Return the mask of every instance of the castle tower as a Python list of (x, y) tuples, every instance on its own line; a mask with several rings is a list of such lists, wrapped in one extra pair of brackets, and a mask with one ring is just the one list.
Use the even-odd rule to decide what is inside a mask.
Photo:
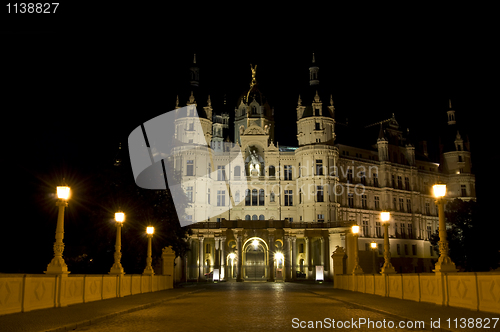
[(256, 77), (257, 65), (253, 66), (251, 64), (252, 79), (250, 84), (250, 88), (241, 95), (237, 103), (235, 110), (234, 133), (234, 143), (241, 143), (241, 137), (246, 129), (252, 125), (260, 126), (269, 136), (269, 140), (274, 140), (274, 111), (269, 105), (267, 100), (260, 90)]
[(320, 94), (321, 89), (317, 75), (320, 68), (316, 64), (315, 58), (313, 53), (313, 65), (309, 69), (310, 75), (309, 84), (309, 88), (305, 95), (299, 95), (297, 107), (297, 137), (299, 146), (314, 144), (324, 144), (333, 145), (335, 140), (334, 122), (334, 113), (335, 109), (332, 94), (329, 95), (329, 106), (324, 107), (323, 102), (320, 95), (326, 95), (323, 93)]

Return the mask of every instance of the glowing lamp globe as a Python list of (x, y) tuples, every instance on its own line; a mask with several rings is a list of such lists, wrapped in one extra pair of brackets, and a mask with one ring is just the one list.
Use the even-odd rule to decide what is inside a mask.
[(381, 220), (382, 222), (386, 222), (390, 220), (390, 212), (381, 212)]
[(353, 226), (352, 227), (352, 233), (357, 234), (359, 233), (359, 226), (355, 225)]
[(58, 186), (57, 189), (57, 195), (59, 199), (68, 200), (70, 193), (70, 188), (66, 186)]
[(446, 185), (444, 184), (436, 184), (434, 185), (433, 186), (433, 193), (436, 198), (440, 198), (445, 196), (446, 194)]
[(373, 242), (371, 242), (371, 244), (370, 244), (372, 249), (376, 249), (377, 247), (377, 243)]
[(146, 229), (147, 234), (151, 234), (150, 235), (154, 233), (154, 227), (147, 227), (147, 231)]
[(122, 212), (119, 212), (115, 213), (115, 221), (122, 223), (124, 222), (125, 218), (125, 214)]

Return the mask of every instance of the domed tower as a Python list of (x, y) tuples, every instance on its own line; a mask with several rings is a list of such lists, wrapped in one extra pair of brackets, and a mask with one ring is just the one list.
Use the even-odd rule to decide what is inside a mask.
[[(309, 88), (305, 94), (299, 95), (297, 107), (297, 137), (299, 146), (315, 144), (323, 144), (334, 145), (335, 137), (335, 128), (334, 113), (335, 109), (332, 95), (327, 95), (323, 92), (320, 93), (321, 89), (318, 78), (319, 68), (316, 64), (314, 53), (313, 54), (313, 61), (312, 65), (309, 69), (310, 73)], [(324, 105), (322, 97), (329, 98), (329, 106)]]
[(257, 65), (253, 66), (251, 64), (252, 78), (249, 89), (240, 96), (235, 109), (234, 134), (234, 142), (237, 143), (241, 142), (241, 135), (249, 126), (254, 125), (261, 127), (269, 135), (269, 139), (274, 141), (274, 113), (269, 105), (267, 100), (260, 90), (256, 78), (256, 73)]
[[(197, 99), (201, 99), (203, 95), (199, 87), (199, 69), (196, 63), (196, 55), (194, 55), (192, 66), (190, 68), (190, 83), (188, 88), (186, 88), (181, 91), (183, 97), (187, 98), (185, 105), (181, 105), (180, 102), (179, 95), (177, 95), (175, 109), (176, 114), (175, 127), (175, 136), (177, 140), (187, 143), (198, 141), (196, 136), (203, 134), (207, 143), (208, 147), (212, 139), (212, 108), (209, 95), (207, 98), (207, 105), (203, 107), (197, 103)], [(201, 130), (198, 130), (198, 121), (201, 126)], [(186, 108), (182, 106), (190, 106)]]
[(455, 112), (452, 107), (450, 99), (449, 104), (449, 108), (447, 112), (447, 125), (444, 131), (445, 137), (442, 138), (442, 142), (441, 151), (442, 149), (441, 161), (442, 172), (449, 175), (447, 185), (448, 197), (458, 197), (464, 199), (470, 199), (475, 197), (475, 176), (472, 174), (470, 150), (469, 142), (463, 139), (464, 130), (460, 128), (455, 116)]
[[(296, 160), (298, 171), (298, 188), (313, 188), (312, 192), (301, 189), (299, 193), (299, 208), (302, 212), (303, 220), (307, 222), (333, 222), (338, 220), (339, 205), (337, 201), (337, 196), (333, 190), (337, 187), (338, 177), (335, 173), (338, 159), (338, 149), (334, 146), (335, 138), (334, 104), (332, 95), (322, 90), (319, 81), (319, 67), (313, 54), (312, 64), (309, 68), (309, 83), (305, 92), (299, 95), (297, 107), (297, 138), (299, 147), (296, 151)], [(326, 104), (322, 98), (326, 99)]]

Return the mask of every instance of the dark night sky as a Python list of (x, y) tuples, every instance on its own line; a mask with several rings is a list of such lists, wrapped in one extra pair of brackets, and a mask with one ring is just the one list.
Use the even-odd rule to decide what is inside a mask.
[(250, 63), (258, 65), (257, 79), (275, 111), (277, 141), (283, 145), (296, 145), (295, 109), (300, 88), (307, 85), (311, 53), (315, 52), (320, 71), (321, 84), (331, 87), (339, 121), (369, 123), (388, 118), (394, 113), (401, 126), (424, 135), (436, 136), (438, 125), (446, 123), (447, 99), (451, 98), (458, 120), (469, 125), (472, 155), (478, 181), (478, 196), (487, 199), (490, 164), (500, 160), (495, 150), (496, 126), (498, 119), (498, 64), (493, 61), (497, 54), (487, 26), (464, 27), (458, 20), (436, 25), (440, 29), (428, 29), (427, 23), (418, 20), (405, 26), (380, 21), (364, 22), (366, 29), (359, 29), (358, 23), (330, 25), (320, 31), (289, 31), (283, 26), (273, 29), (263, 25), (264, 31), (241, 32), (237, 37), (231, 37), (231, 26), (221, 23), (212, 29), (212, 25), (195, 34), (185, 31), (182, 25), (159, 25), (149, 29), (135, 29), (134, 23), (121, 16), (115, 25), (108, 21), (84, 26), (77, 24), (65, 26), (55, 24), (26, 27), (20, 23), (10, 26), (7, 33), (2, 34), (2, 61), (0, 98), (4, 129), (3, 140), (6, 149), (4, 164), (9, 171), (4, 189), (9, 192), (7, 208), (25, 212), (28, 217), (20, 218), (25, 226), (47, 216), (39, 208), (39, 195), (25, 195), (26, 191), (51, 190), (64, 176), (69, 185), (82, 182), (103, 164), (112, 162), (119, 141), (126, 145), (127, 135), (137, 126), (153, 117), (173, 109), (180, 81), (186, 78), (193, 53), (197, 53), (202, 88), (209, 92), (216, 103), (226, 92), (230, 109), (234, 109), (231, 99), (235, 99), (247, 88), (250, 81)]

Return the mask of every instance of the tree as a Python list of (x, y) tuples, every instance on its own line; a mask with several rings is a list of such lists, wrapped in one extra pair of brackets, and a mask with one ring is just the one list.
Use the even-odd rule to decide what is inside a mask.
[[(180, 225), (170, 190), (151, 190), (138, 187), (134, 181), (129, 159), (125, 158), (114, 164), (110, 163), (96, 169), (95, 174), (89, 181), (87, 197), (91, 198), (87, 205), (87, 213), (85, 229), (73, 230), (73, 232), (80, 232), (78, 242), (68, 243), (65, 252), (65, 257), (69, 270), (75, 273), (104, 273), (108, 272), (113, 263), (113, 254), (115, 249), (116, 229), (114, 219), (114, 213), (120, 210), (126, 213), (126, 220), (122, 228), (122, 264), (126, 273), (142, 273), (146, 265), (147, 238), (145, 233), (146, 227), (150, 225), (155, 227), (155, 232), (152, 243), (153, 247), (153, 265), (158, 264), (161, 259), (162, 248), (172, 246), (177, 256), (184, 256), (189, 249), (186, 240), (186, 236), (190, 230)], [(176, 200), (178, 210), (183, 210), (187, 204), (187, 200), (180, 203)], [(165, 161), (166, 167), (172, 167)]]
[[(497, 267), (499, 262), (499, 243), (495, 238), (497, 224), (490, 223), (492, 221), (480, 212), (486, 212), (481, 209), (478, 203), (474, 201), (465, 201), (456, 199), (446, 204), (445, 218), (447, 227), (447, 240), (449, 244), (449, 255), (452, 260), (461, 271), (488, 271)], [(431, 235), (430, 242), (434, 246), (435, 250), (439, 251), (439, 232), (438, 231)]]

